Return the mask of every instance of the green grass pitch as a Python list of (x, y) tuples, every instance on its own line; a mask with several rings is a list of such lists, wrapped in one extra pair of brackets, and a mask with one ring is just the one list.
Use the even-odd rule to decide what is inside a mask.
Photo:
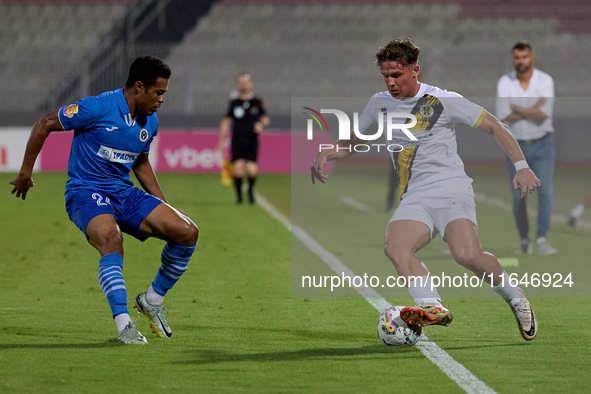
[[(147, 346), (124, 346), (109, 340), (117, 337), (108, 305), (98, 283), (98, 254), (66, 216), (63, 196), (66, 174), (35, 174), (36, 185), (24, 202), (9, 194), (12, 174), (0, 174), (0, 183), (5, 185), (0, 201), (0, 393), (102, 393), (123, 390), (128, 393), (163, 392), (179, 393), (212, 392), (292, 393), (307, 392), (464, 392), (417, 349), (385, 347), (378, 340), (374, 327), (379, 313), (362, 298), (292, 298), (292, 257), (302, 259), (329, 275), (330, 271), (318, 257), (303, 249), (284, 227), (258, 206), (235, 206), (232, 189), (222, 187), (218, 175), (160, 174), (158, 178), (171, 204), (188, 213), (200, 227), (199, 245), (186, 273), (165, 299), (173, 335), (169, 341), (153, 335), (144, 316), (136, 324), (149, 341)], [(536, 298), (532, 301), (541, 326), (537, 339), (530, 343), (522, 341), (510, 310), (497, 298), (448, 298), (445, 304), (454, 312), (454, 323), (449, 327), (426, 328), (426, 334), (478, 378), (499, 393), (589, 392), (591, 386), (590, 367), (591, 342), (589, 298)], [(356, 196), (345, 188), (345, 181), (364, 182), (357, 174), (340, 171), (328, 183), (313, 189), (321, 209), (347, 211), (351, 208), (337, 200), (345, 192), (375, 210), (361, 229), (376, 239), (364, 248), (385, 271), (393, 271), (381, 250), (383, 231), (388, 215), (383, 212), (386, 173)], [(157, 270), (163, 241), (151, 239), (141, 243), (126, 235), (124, 272), (129, 300), (148, 287)], [(560, 254), (540, 263), (535, 256), (520, 257), (520, 268), (540, 265), (547, 270), (572, 263), (578, 267), (589, 264), (589, 233), (553, 224), (551, 239)], [(483, 247), (507, 258), (516, 246), (512, 219), (509, 211), (478, 203), (478, 215)], [(296, 209), (290, 211), (290, 199), (299, 197), (299, 179), (276, 175), (262, 175), (257, 183), (258, 191), (287, 216), (301, 222), (307, 218)], [(352, 242), (351, 230), (344, 226), (340, 232), (327, 235), (312, 227), (305, 229), (356, 272), (360, 247)], [(421, 252), (425, 262), (455, 267), (440, 240)], [(485, 181), (475, 178), (475, 189), (487, 186), (492, 177), (483, 169)], [(388, 298), (389, 302), (398, 306), (411, 300)]]

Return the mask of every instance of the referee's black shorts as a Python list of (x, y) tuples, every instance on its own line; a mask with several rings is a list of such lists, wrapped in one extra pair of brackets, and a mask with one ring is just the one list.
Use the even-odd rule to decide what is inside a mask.
[(257, 162), (258, 152), (258, 140), (251, 141), (233, 140), (231, 145), (231, 149), (232, 157), (231, 161), (234, 162), (240, 159), (243, 159), (247, 161)]

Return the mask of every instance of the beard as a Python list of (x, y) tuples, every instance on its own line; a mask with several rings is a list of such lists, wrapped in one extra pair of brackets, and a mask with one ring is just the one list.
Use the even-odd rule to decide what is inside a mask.
[(525, 73), (531, 70), (532, 66), (533, 65), (517, 65), (519, 66), (515, 66), (516, 71), (520, 73)]

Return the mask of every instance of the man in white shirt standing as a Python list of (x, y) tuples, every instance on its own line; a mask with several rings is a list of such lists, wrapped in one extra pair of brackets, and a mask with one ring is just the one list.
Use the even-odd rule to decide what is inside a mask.
[[(555, 150), (554, 145), (554, 131), (552, 123), (554, 96), (554, 83), (552, 77), (534, 67), (534, 57), (532, 48), (528, 43), (519, 42), (512, 47), (513, 63), (515, 70), (502, 76), (498, 81), (497, 90), (496, 113), (498, 118), (507, 125), (518, 142), (527, 162), (542, 183), (538, 191), (539, 198), (536, 243), (536, 254), (552, 255), (557, 253), (547, 239), (553, 202), (553, 181)], [(526, 199), (521, 198), (521, 192), (512, 189), (513, 211), (521, 240), (517, 254), (532, 253), (526, 206)], [(507, 168), (510, 181), (515, 178), (515, 167), (507, 156)]]

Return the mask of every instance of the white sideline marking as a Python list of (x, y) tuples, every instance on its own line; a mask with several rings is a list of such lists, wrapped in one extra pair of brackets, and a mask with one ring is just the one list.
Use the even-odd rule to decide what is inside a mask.
[[(451, 379), (455, 382), (465, 391), (470, 394), (488, 393), (492, 394), (496, 392), (480, 380), (462, 365), (456, 361), (440, 347), (423, 334), (416, 346), (429, 360), (435, 364)], [(351, 277), (356, 275), (335, 256), (323, 247), (304, 230), (299, 226), (295, 225), (262, 196), (255, 192), (258, 204), (274, 218), (284, 225), (297, 238), (311, 251), (321, 258), (326, 264), (338, 274), (343, 273)], [(370, 304), (380, 313), (392, 306), (372, 288), (363, 287), (355, 287), (356, 291)]]
[(373, 210), (366, 205), (348, 196), (342, 196), (341, 199), (342, 202), (358, 210), (371, 214), (373, 213)]

